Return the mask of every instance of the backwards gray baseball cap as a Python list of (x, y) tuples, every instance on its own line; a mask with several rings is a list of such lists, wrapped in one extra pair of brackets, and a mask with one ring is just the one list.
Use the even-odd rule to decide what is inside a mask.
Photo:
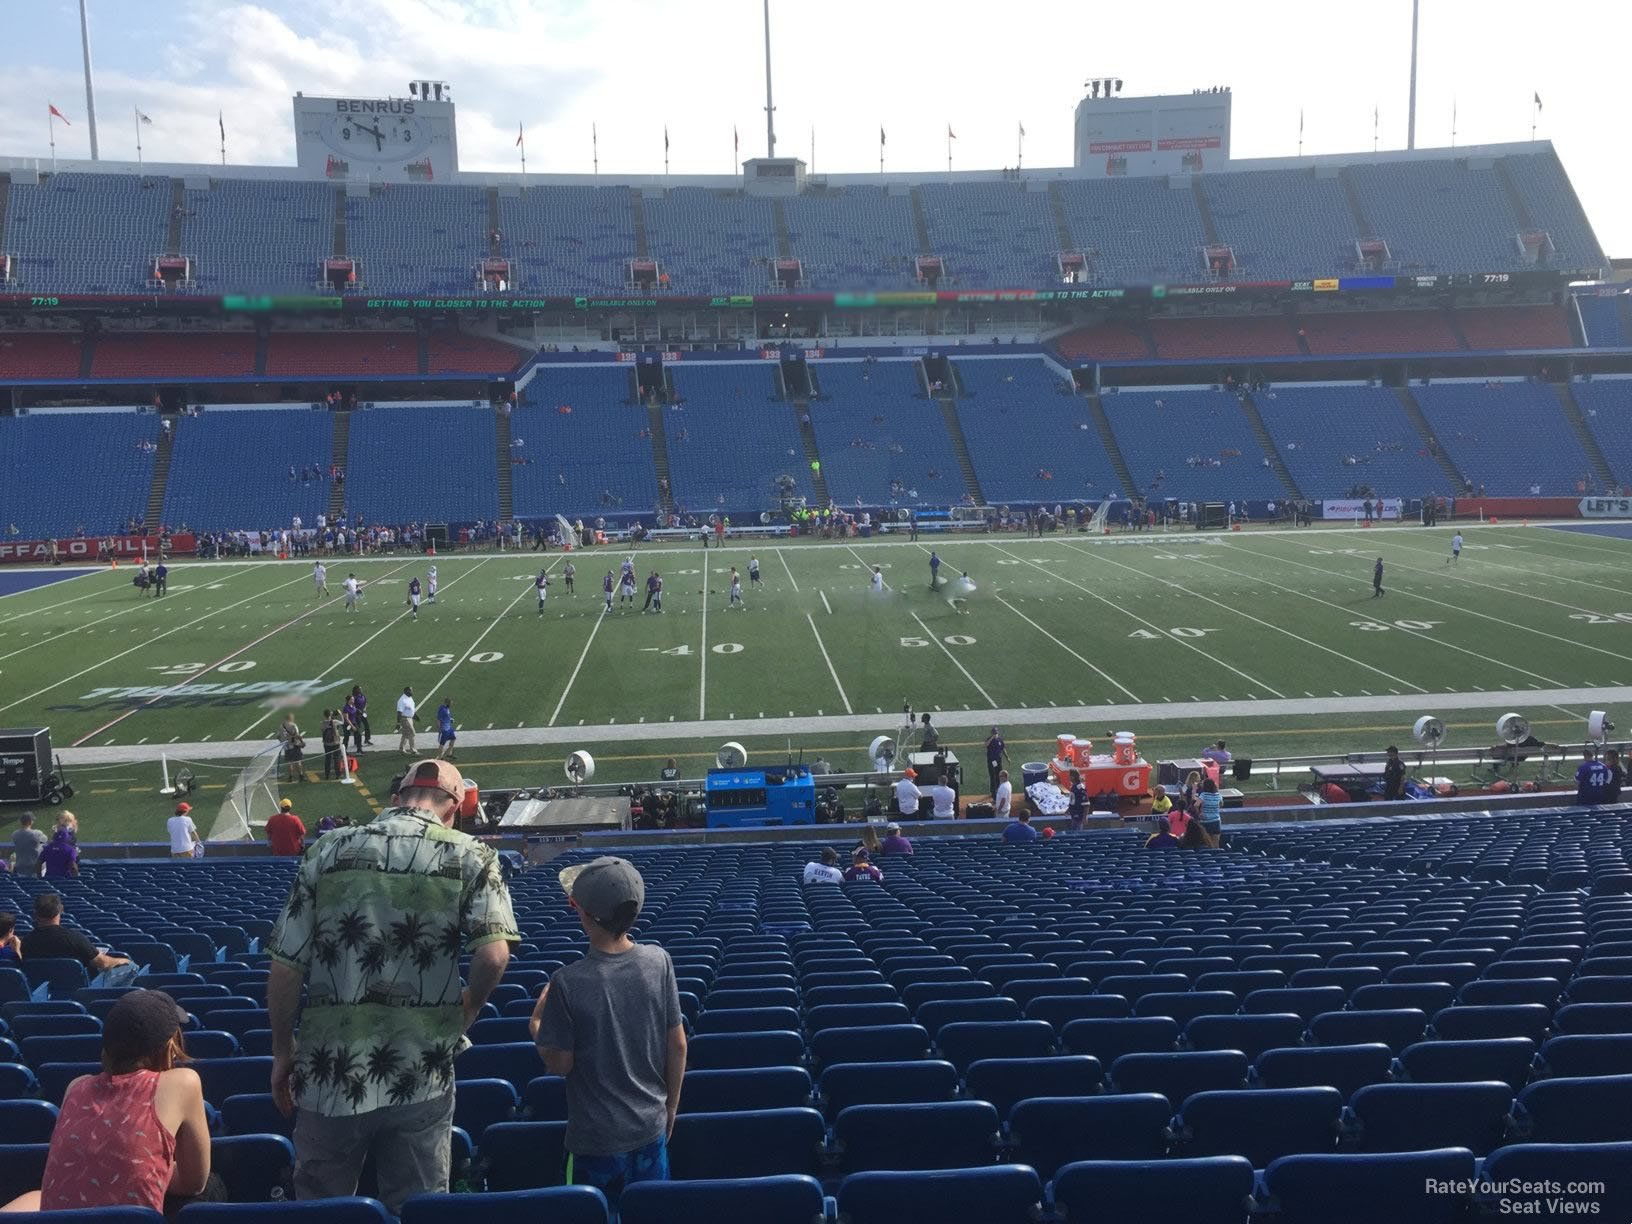
[(632, 902), (638, 912), (644, 903), (644, 881), (637, 869), (627, 860), (612, 856), (601, 856), (587, 863), (567, 868), (558, 874), (559, 880), (568, 897), (593, 920), (604, 926), (615, 926), (621, 908)]

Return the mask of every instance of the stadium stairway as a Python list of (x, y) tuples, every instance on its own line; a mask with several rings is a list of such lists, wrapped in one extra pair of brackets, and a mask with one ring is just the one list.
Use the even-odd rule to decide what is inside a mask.
[(1570, 383), (1554, 383), (1554, 390), (1566, 419), (1590, 462), (1593, 474), (1602, 489), (1611, 490), (1619, 487), (1621, 483), (1608, 462), (1607, 457), (1589, 428)]
[(161, 428), (157, 442), (157, 449), (144, 522), (144, 531), (149, 534), (157, 533), (162, 521), (162, 513), (173, 454), (176, 429), (180, 427), (180, 416), (174, 419), (171, 429), (165, 430)]
[(642, 195), (639, 189), (631, 188), (629, 193), (630, 197), (631, 229), (634, 245), (634, 257), (643, 259), (649, 258), (648, 236)]
[(957, 414), (954, 395), (947, 393), (936, 397), (961, 471), (966, 490), (975, 505), (984, 506), (986, 502), (968, 447), (961, 423)]
[[(343, 473), (348, 469), (351, 411), (338, 411), (333, 414), (331, 442), (331, 462)], [(345, 502), (345, 485), (343, 480), (331, 480), (326, 516), (331, 524), (337, 522), (343, 514)]]
[(927, 219), (919, 189), (915, 185), (909, 192), (914, 229), (917, 241), (919, 254), (926, 255), (934, 254)]
[(659, 504), (665, 513), (673, 514), (674, 506), (673, 489), (668, 442), (662, 403), (649, 399), (646, 403), (654, 467), (659, 483)]
[(1239, 397), (1241, 408), (1270, 465), (1290, 497), (1301, 501), (1305, 496), (1289, 470), (1279, 449), (1265, 425), (1257, 405), (1250, 392), (1243, 391)]
[(797, 426), (813, 487), (822, 506), (831, 504), (831, 497), (821, 465), (821, 459), (815, 431), (809, 420), (809, 399), (791, 400)]
[(1219, 232), (1212, 214), (1209, 201), (1203, 189), (1201, 177), (1193, 175), (1191, 179), (1191, 191), (1196, 203), (1206, 241), (1210, 245), (1218, 245), (1220, 241)]
[(499, 192), (497, 187), (489, 187), (486, 193), (487, 219), (489, 235), (489, 257), (497, 259), (503, 257), (502, 227), (499, 200)]
[(496, 469), (499, 518), (508, 522), (513, 516), (513, 461), (511, 419), (507, 413), (496, 411)]
[(1440, 312), (1447, 326), (1455, 338), (1459, 348), (1463, 350), (1471, 350), (1473, 346), (1469, 342), (1468, 337), (1457, 312), (1448, 306), (1441, 308)]
[(1104, 450), (1122, 484), (1122, 495), (1128, 497), (1136, 496), (1138, 488), (1116, 438), (1098, 393), (1088, 393), (1087, 398), (1092, 416)]
[(1437, 437), (1409, 387), (1402, 386), (1395, 388), (1395, 393), (1406, 413), (1426, 443), (1432, 443), (1428, 451), (1435, 459), (1455, 490), (1464, 490), (1468, 488), (1468, 482), (1446, 451), (1443, 444)]
[(9, 201), (10, 186), (11, 186), (9, 174), (0, 176), (0, 251), (5, 251), (6, 219)]
[(1495, 171), (1498, 182), (1518, 226), (1523, 231), (1529, 231), (1537, 228), (1534, 218), (1517, 187), (1505, 159), (1498, 158), (1495, 162)]
[[(333, 248), (332, 255), (337, 258), (345, 258), (347, 251), (347, 217), (345, 188), (343, 184), (336, 186), (334, 200), (334, 215), (332, 244)], [(364, 269), (362, 274), (366, 277), (368, 269)]]
[(171, 209), (167, 232), (165, 253), (172, 256), (179, 256), (182, 252), (182, 224), (186, 209), (185, 185), (183, 179), (171, 179)]
[(1338, 176), (1354, 222), (1357, 237), (1368, 238), (1375, 237), (1374, 231), (1349, 172), (1346, 167), (1339, 171)]
[(1054, 220), (1060, 252), (1070, 252), (1077, 250), (1074, 237), (1057, 181), (1051, 181), (1048, 185), (1047, 191), (1050, 208)]
[(771, 214), (774, 227), (775, 247), (778, 258), (787, 259), (793, 256), (791, 237), (786, 218), (786, 212), (782, 199), (773, 199), (771, 203)]

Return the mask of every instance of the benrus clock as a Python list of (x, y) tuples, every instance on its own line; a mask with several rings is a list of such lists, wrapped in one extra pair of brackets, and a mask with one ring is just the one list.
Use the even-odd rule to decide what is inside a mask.
[(394, 182), (449, 181), (458, 168), (454, 103), (407, 98), (376, 99), (297, 97), (293, 98), (298, 164), (304, 169), (336, 179)]

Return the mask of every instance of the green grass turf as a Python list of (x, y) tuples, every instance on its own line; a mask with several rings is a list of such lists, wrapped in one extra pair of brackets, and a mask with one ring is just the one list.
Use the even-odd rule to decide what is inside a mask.
[[(821, 751), (839, 767), (858, 767), (871, 734), (894, 732), (902, 702), (945, 712), (1002, 709), (1013, 760), (1032, 759), (1062, 729), (1097, 735), (1112, 723), (1137, 730), (1147, 757), (1187, 754), (1218, 734), (1255, 757), (1339, 751), (1407, 740), (1415, 713), (1437, 713), (1452, 724), (1451, 746), (1488, 744), (1498, 709), (1469, 709), (1440, 695), (1505, 692), (1550, 738), (1573, 739), (1590, 700), (1526, 702), (1534, 690), (1619, 687), (1632, 678), (1632, 579), (1625, 541), (1523, 526), (1472, 530), (1460, 565), (1446, 565), (1450, 531), (1401, 527), (1133, 537), (968, 537), (924, 542), (748, 544), (721, 551), (667, 545), (639, 550), (640, 575), (655, 567), (666, 576), (665, 614), (602, 613), (598, 579), (622, 552), (575, 553), (579, 592), (568, 598), (558, 576), (543, 618), (531, 593), (538, 556), (439, 557), (440, 603), (405, 619), (405, 581), (429, 563), (407, 557), (330, 564), (331, 590), (351, 568), (370, 584), (362, 612), (347, 618), (338, 597), (315, 601), (307, 565), (177, 563), (166, 600), (139, 599), (123, 567), (0, 600), (0, 726), (50, 725), (55, 745), (127, 748), (150, 763), (74, 765), (75, 805), (89, 840), (153, 836), (167, 807), (154, 793), (156, 755), (174, 745), (242, 741), (245, 755), (269, 741), (283, 708), (293, 707), (314, 749), (320, 709), (360, 682), (371, 695), (376, 751), (365, 755), (361, 789), (309, 784), (301, 801), (310, 812), (367, 810), (395, 769), (392, 704), (410, 683), (427, 713), (448, 694), (466, 739), (462, 767), (487, 787), (556, 780), (572, 746), (596, 753), (599, 781), (649, 777), (670, 754), (695, 776), (724, 737), (743, 740), (753, 754)], [(726, 608), (726, 569), (760, 558), (765, 588), (745, 588), (747, 611)], [(1075, 706), (1140, 708), (1086, 725), (1052, 711)], [(966, 569), (979, 587), (961, 608), (949, 602), (945, 585)], [(943, 738), (974, 756), (982, 728), (950, 727)], [(1387, 596), (1372, 598), (1371, 562), (1385, 558)], [(943, 590), (929, 589), (929, 546), (943, 556)], [(759, 721), (793, 717), (794, 733), (755, 734)], [(882, 565), (890, 589), (878, 596), (865, 587), (870, 565)], [(233, 761), (198, 771), (203, 782), (225, 784)], [(479, 745), (468, 733), (511, 731), (510, 743)], [(1393, 710), (1353, 710), (1358, 698), (1389, 699)], [(1293, 713), (1253, 702), (1296, 700)], [(224, 684), (261, 685), (260, 691), (221, 692)], [(835, 724), (852, 714), (870, 730)], [(565, 557), (545, 557), (557, 577)]]

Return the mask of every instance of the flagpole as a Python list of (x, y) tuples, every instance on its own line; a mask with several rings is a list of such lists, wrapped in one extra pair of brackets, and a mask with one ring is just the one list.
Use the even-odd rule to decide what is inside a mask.
[(1455, 148), (1456, 144), (1457, 130), (1457, 102), (1453, 98), (1453, 105), (1451, 131), (1451, 147)]
[(51, 156), (51, 164), (52, 172), (55, 173), (56, 167), (56, 158), (54, 134), (55, 116), (48, 106), (48, 131)]
[(1300, 159), (1303, 154), (1304, 132), (1304, 108), (1300, 107), (1297, 154)]
[(1415, 150), (1415, 141), (1417, 98), (1417, 80), (1419, 16), (1420, 0), (1412, 0), (1412, 19), (1408, 113), (1408, 149)]
[(1539, 92), (1533, 91), (1532, 116), (1532, 120), (1530, 128), (1530, 139), (1533, 143), (1536, 137), (1537, 123), (1537, 118), (1540, 109)]
[(82, 48), (89, 134), (90, 158), (94, 161), (99, 160), (99, 153), (94, 95), (92, 62), (89, 38), (87, 5), (85, 0), (79, 0), (79, 7), (82, 42)]
[(1374, 105), (1374, 153), (1378, 152), (1379, 144), (1380, 109)]
[(952, 130), (948, 124), (947, 133), (947, 167), (949, 174), (952, 169)]
[(141, 114), (138, 107), (133, 107), (133, 117), (136, 135), (136, 147), (139, 173), (143, 164), (143, 154), (141, 140)]
[(224, 123), (224, 113), (218, 111), (218, 125), (220, 136), (220, 156), (222, 165), (226, 166), (226, 145)]
[(598, 124), (592, 121), (592, 165), (594, 175), (598, 177)]
[(884, 171), (884, 164), (886, 140), (885, 131), (881, 125), (880, 132), (879, 155), (879, 171), (882, 177)]

